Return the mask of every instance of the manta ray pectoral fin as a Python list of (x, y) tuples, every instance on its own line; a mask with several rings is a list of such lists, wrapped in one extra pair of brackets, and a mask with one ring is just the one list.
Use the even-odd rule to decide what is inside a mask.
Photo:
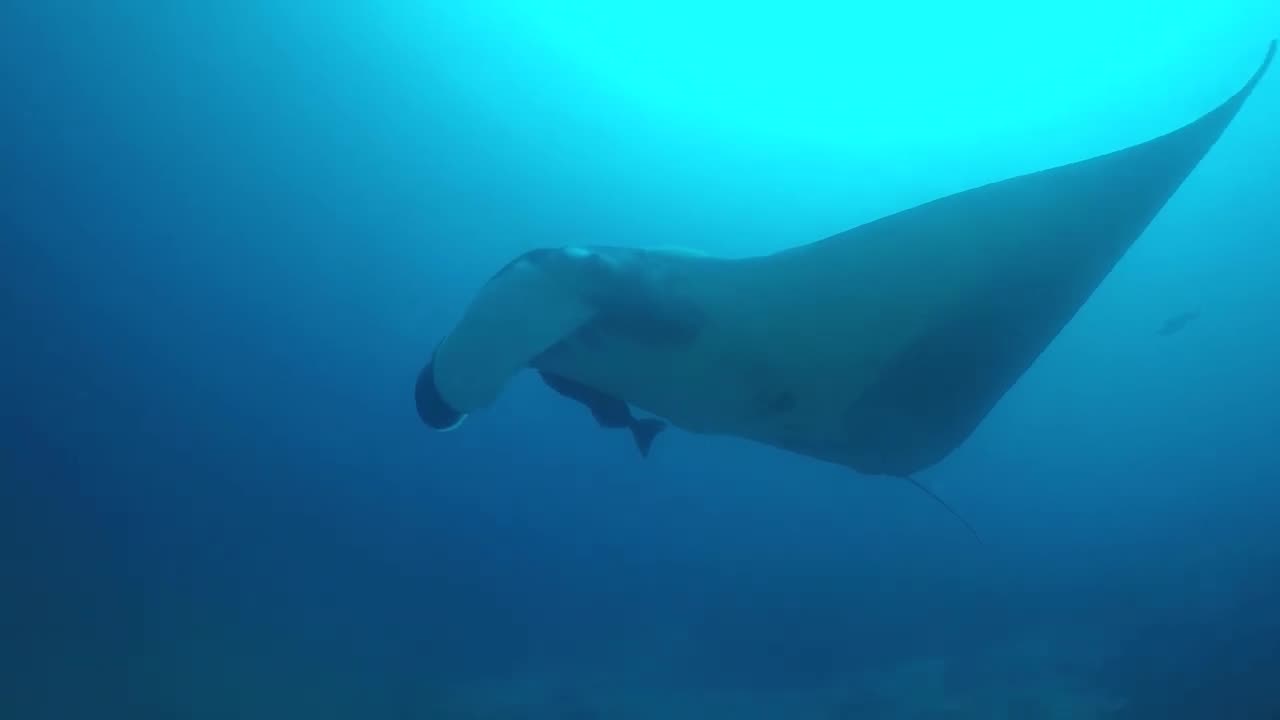
[(439, 344), (419, 375), (415, 394), (419, 415), (428, 426), (442, 430), (454, 428), (470, 412), (488, 405), (496, 398), (511, 376), (529, 364), (530, 360), (589, 322), (598, 312), (574, 285), (560, 274), (550, 271), (544, 259), (555, 251), (540, 250), (527, 253), (509, 263), (491, 278), (476, 295), (453, 330)]
[[(609, 247), (577, 248), (533, 249), (505, 265), (489, 279), (464, 312), (462, 319), (439, 345), (419, 375), (416, 392), (419, 415), (428, 426), (441, 430), (453, 428), (470, 412), (492, 403), (510, 377), (525, 367), (542, 368), (547, 359), (558, 355), (590, 353), (613, 343), (631, 343), (662, 353), (691, 345), (701, 333), (704, 323), (700, 308), (680, 293), (671, 291), (676, 275), (687, 262), (715, 262), (697, 254)], [(629, 414), (623, 401), (565, 374), (543, 375), (552, 388), (587, 405), (599, 418)], [(637, 441), (643, 445), (653, 440), (647, 425)], [(605, 419), (600, 422), (612, 427), (626, 427), (622, 419)]]
[(1237, 93), (1198, 119), (1164, 136), (1112, 153), (972, 189), (919, 206), (792, 251), (791, 265), (814, 267), (810, 274), (819, 278), (823, 267), (853, 267), (876, 278), (876, 285), (857, 300), (877, 307), (884, 318), (900, 318), (892, 334), (866, 338), (883, 361), (843, 412), (843, 463), (872, 474), (908, 475), (935, 464), (961, 444), (1078, 311), (1226, 129), (1274, 59), (1277, 44), (1272, 42), (1260, 67)]

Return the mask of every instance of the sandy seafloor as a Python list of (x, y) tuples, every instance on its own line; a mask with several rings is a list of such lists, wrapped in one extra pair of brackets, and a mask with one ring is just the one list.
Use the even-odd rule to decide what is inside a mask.
[(144, 689), (133, 704), (142, 715), (192, 718), (270, 718), (424, 720), (1136, 720), (1148, 718), (1123, 693), (1099, 687), (1105, 661), (1105, 639), (1073, 627), (1047, 629), (984, 649), (942, 657), (907, 658), (898, 663), (840, 676), (821, 684), (753, 688), (747, 683), (717, 686), (705, 680), (713, 669), (690, 664), (679, 639), (653, 639), (651, 652), (637, 653), (635, 648), (570, 664), (548, 663), (543, 657), (511, 668), (508, 672), (464, 679), (430, 672), (389, 683), (380, 673), (335, 666), (321, 655), (298, 655), (292, 650), (274, 654), (257, 645), (248, 653), (236, 636), (210, 628), (201, 652), (182, 661), (162, 652), (139, 658), (132, 677)]
[(1104, 657), (1100, 640), (1068, 631), (1048, 631), (968, 656), (919, 657), (876, 670), (854, 673), (822, 687), (753, 690), (704, 687), (680, 675), (675, 654), (665, 660), (658, 653), (647, 657), (643, 663), (627, 667), (602, 663), (590, 668), (540, 665), (505, 677), (455, 685), (440, 693), (437, 707), (423, 708), (426, 717), (444, 720), (850, 720), (866, 718), (894, 720), (1081, 720), (1129, 718), (1127, 697), (1093, 686)]

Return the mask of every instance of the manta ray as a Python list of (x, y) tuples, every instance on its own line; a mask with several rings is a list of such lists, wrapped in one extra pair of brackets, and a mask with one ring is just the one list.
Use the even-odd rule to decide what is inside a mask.
[(744, 438), (872, 475), (910, 477), (942, 460), (963, 443), (1079, 310), (1237, 115), (1276, 54), (1273, 40), (1260, 67), (1238, 92), (1193, 122), (1160, 137), (1103, 155), (961, 191), (802, 246), (756, 257), (728, 258), (683, 249), (599, 246), (534, 249), (511, 260), (481, 287), (455, 327), (435, 345), (416, 382), (416, 408), (425, 425), (444, 432), (495, 401), (512, 375), (533, 368), (562, 394), (585, 404), (608, 427), (632, 424), (618, 405), (635, 407), (689, 432)]

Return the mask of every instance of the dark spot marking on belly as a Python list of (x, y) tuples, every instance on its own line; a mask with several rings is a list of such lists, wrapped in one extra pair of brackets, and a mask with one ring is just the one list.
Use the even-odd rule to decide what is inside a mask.
[(598, 329), (591, 323), (587, 323), (574, 332), (573, 338), (582, 348), (592, 350), (601, 350), (606, 344)]
[(624, 337), (643, 344), (662, 347), (683, 347), (689, 345), (699, 336), (706, 322), (704, 313), (692, 303), (673, 298), (660, 298), (649, 294), (617, 295), (596, 298), (600, 313), (591, 324), (598, 331), (605, 334)]
[(642, 344), (660, 347), (681, 347), (689, 345), (697, 336), (700, 324), (679, 318), (623, 312), (607, 312), (601, 314), (597, 321), (599, 329), (604, 332), (628, 338)]
[(783, 414), (791, 411), (795, 409), (797, 405), (797, 400), (792, 392), (785, 390), (781, 390), (764, 397), (761, 406), (761, 414), (767, 417), (771, 417)]

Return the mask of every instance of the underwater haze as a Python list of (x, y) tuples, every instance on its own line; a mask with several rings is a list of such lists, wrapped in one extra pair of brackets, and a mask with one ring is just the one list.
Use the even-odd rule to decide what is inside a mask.
[(982, 543), (917, 488), (734, 438), (667, 430), (648, 456), (524, 372), (494, 404), (449, 434), (430, 433), (413, 411), (417, 372), (493, 272), (528, 249), (574, 245), (681, 246), (736, 259), (798, 246), (954, 192), (1133, 145), (1191, 122), (1241, 88), (1280, 29), (1275, 0), (841, 3), (320, 0), (13, 0), (0, 11), (0, 719), (786, 720), (1272, 720), (1280, 717), (1280, 376), (1280, 78), (1274, 68), (1212, 150), (1071, 323), (956, 452), (918, 477), (979, 531)]

